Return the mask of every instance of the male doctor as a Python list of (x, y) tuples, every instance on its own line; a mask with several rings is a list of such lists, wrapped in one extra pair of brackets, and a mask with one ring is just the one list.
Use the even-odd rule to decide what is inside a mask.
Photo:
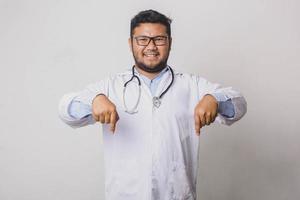
[(97, 122), (103, 123), (103, 131), (105, 174), (105, 192), (106, 200), (196, 200), (196, 183), (198, 159), (199, 134), (202, 127), (216, 121), (223, 124), (229, 125), (240, 119), (246, 112), (246, 102), (242, 95), (231, 88), (223, 88), (216, 84), (211, 83), (197, 75), (182, 73), (172, 69), (167, 63), (172, 41), (170, 24), (171, 20), (164, 15), (154, 10), (148, 10), (138, 13), (131, 21), (131, 25), (129, 43), (135, 62), (134, 66), (127, 71), (115, 75), (88, 86), (82, 91), (64, 95), (60, 102), (59, 109), (60, 118), (71, 127), (80, 127)]

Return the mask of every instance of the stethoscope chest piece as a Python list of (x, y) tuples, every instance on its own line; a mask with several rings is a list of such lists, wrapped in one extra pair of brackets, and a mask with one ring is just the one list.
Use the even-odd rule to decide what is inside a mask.
[(161, 102), (159, 97), (153, 97), (153, 104), (157, 109), (161, 104)]

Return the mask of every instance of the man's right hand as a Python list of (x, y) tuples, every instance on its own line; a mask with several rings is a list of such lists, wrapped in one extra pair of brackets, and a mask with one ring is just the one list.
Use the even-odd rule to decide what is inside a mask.
[(116, 107), (105, 95), (101, 94), (99, 95), (98, 95), (93, 99), (92, 106), (92, 115), (95, 121), (98, 121), (103, 124), (105, 123), (107, 124), (111, 124), (110, 129), (113, 133), (115, 132), (116, 124), (119, 119), (118, 112), (117, 114)]

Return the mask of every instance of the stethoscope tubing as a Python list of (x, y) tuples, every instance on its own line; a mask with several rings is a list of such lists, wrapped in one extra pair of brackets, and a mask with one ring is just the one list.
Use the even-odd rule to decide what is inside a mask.
[[(132, 114), (137, 113), (137, 107), (139, 103), (141, 95), (141, 82), (140, 78), (136, 75), (135, 76), (134, 69), (134, 65), (132, 68), (132, 77), (126, 82), (125, 82), (123, 90), (123, 103), (125, 110), (126, 113)], [(126, 104), (125, 97), (126, 90), (127, 84), (131, 82), (135, 77), (138, 80), (139, 92), (138, 98), (136, 103), (134, 107), (130, 110), (128, 108)], [(170, 69), (172, 78), (170, 83), (166, 89), (158, 96), (160, 97), (154, 97), (154, 99), (160, 101), (160, 100), (166, 93), (170, 88), (172, 85), (174, 81), (174, 72), (172, 68), (170, 67), (167, 68)]]

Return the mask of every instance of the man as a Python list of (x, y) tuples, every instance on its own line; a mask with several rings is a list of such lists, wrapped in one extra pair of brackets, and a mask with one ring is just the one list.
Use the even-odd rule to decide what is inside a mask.
[(198, 76), (174, 71), (167, 63), (172, 42), (170, 25), (171, 21), (164, 15), (152, 10), (148, 10), (138, 13), (131, 21), (131, 29), (129, 43), (135, 62), (134, 67), (127, 71), (90, 85), (83, 91), (65, 95), (60, 102), (59, 111), (61, 119), (72, 127), (80, 127), (97, 122), (103, 123), (103, 131), (105, 170), (106, 200), (196, 200), (196, 183), (198, 159), (198, 150), (200, 129), (204, 126), (212, 123), (215, 119), (222, 124), (229, 125), (238, 120), (246, 113), (246, 102), (240, 94), (230, 88), (221, 88), (218, 84), (213, 84)]

